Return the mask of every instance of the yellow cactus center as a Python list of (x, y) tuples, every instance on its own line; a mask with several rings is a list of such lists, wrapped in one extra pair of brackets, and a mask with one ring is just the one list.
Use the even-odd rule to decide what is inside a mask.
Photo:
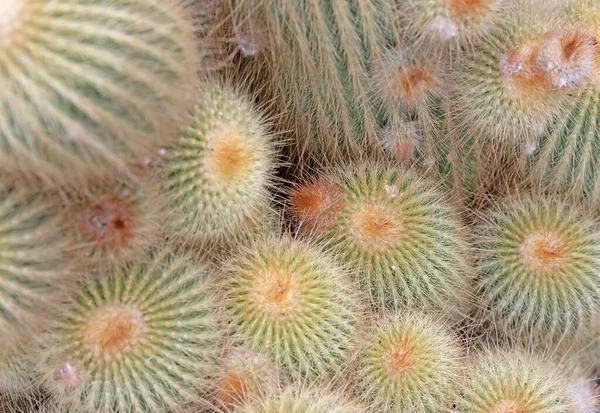
[(26, 0), (0, 0), (0, 46), (6, 47), (12, 42), (12, 35), (22, 24)]
[(130, 305), (108, 305), (97, 309), (83, 326), (83, 336), (85, 341), (95, 354), (105, 356), (115, 356), (123, 354), (134, 348), (137, 343), (141, 340), (145, 329), (145, 323), (142, 315), (137, 308)]
[(401, 344), (394, 344), (387, 349), (382, 357), (384, 363), (384, 367), (387, 373), (393, 375), (401, 374), (411, 367), (414, 362), (414, 352), (407, 344), (403, 343)]
[(523, 262), (526, 267), (533, 271), (547, 273), (562, 266), (566, 258), (567, 246), (563, 240), (555, 233), (551, 231), (544, 231), (531, 234), (526, 237), (520, 245), (519, 250)]
[(89, 203), (81, 209), (75, 218), (75, 226), (79, 233), (93, 241), (96, 245), (108, 247), (114, 249), (124, 247), (135, 234), (137, 223), (137, 216), (135, 208), (125, 201), (107, 195)]
[(256, 286), (256, 299), (262, 311), (274, 315), (278, 315), (287, 314), (297, 306), (299, 302), (300, 290), (292, 275), (284, 270), (273, 269), (264, 275), (260, 281)]
[(501, 400), (489, 413), (525, 413), (528, 411), (522, 407), (519, 403), (513, 400)]
[(226, 129), (218, 131), (212, 136), (210, 145), (207, 149), (206, 163), (206, 167), (214, 182), (222, 184), (228, 184), (238, 182), (246, 178), (253, 162), (252, 151), (247, 147), (247, 143), (242, 139), (243, 133), (235, 129)]
[[(371, 248), (381, 244), (387, 244), (396, 242), (402, 233), (402, 219), (399, 213), (384, 205), (368, 202), (364, 202), (352, 215), (350, 221), (354, 235), (358, 241)], [(390, 196), (395, 195), (391, 190)]]

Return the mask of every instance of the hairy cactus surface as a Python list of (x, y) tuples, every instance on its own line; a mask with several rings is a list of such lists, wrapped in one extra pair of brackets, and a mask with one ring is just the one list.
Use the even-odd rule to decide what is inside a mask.
[(235, 410), (235, 413), (278, 413), (282, 412), (291, 413), (363, 413), (367, 411), (365, 408), (354, 402), (345, 400), (342, 396), (316, 388), (312, 389), (298, 389), (290, 387), (283, 390), (279, 393), (275, 393), (264, 399), (258, 399), (248, 403)]
[(42, 196), (30, 194), (28, 190), (2, 184), (0, 186), (0, 365), (2, 360), (20, 345), (31, 339), (45, 327), (64, 298), (65, 292), (74, 280), (69, 272), (63, 256), (66, 244), (57, 221), (57, 210), (53, 204)]
[(243, 340), (252, 350), (269, 356), (285, 374), (311, 379), (320, 374), (328, 375), (343, 368), (356, 335), (359, 313), (358, 304), (345, 270), (329, 255), (307, 242), (293, 239), (288, 235), (269, 235), (261, 238), (238, 253), (226, 267), (225, 294), (224, 305), (232, 332)]
[(509, 201), (487, 216), (488, 222), (480, 228), (477, 249), (480, 253), (479, 264), (478, 292), (484, 304), (491, 312), (495, 322), (509, 336), (516, 335), (531, 343), (546, 344), (566, 339), (588, 328), (589, 324), (598, 316), (598, 303), (600, 299), (600, 280), (597, 275), (600, 270), (600, 234), (595, 223), (587, 218), (583, 212), (566, 203), (560, 201), (534, 198), (523, 198)]
[(467, 247), (463, 239), (461, 226), (454, 208), (437, 189), (411, 172), (377, 165), (344, 168), (296, 187), (290, 192), (290, 215), (305, 231), (317, 233), (346, 263), (358, 267), (361, 284), (371, 295), (375, 305), (396, 309), (410, 308), (436, 311), (445, 310), (451, 313), (468, 300), (470, 270), (467, 259)]
[(430, 413), (444, 411), (454, 403), (457, 385), (461, 376), (461, 362), (462, 350), (457, 338), (441, 323), (421, 314), (413, 313), (406, 313), (383, 320), (366, 340), (364, 353), (361, 358), (358, 379), (359, 397), (374, 411), (385, 411), (390, 413), (417, 412)]
[(107, 163), (125, 170), (125, 161), (132, 158), (141, 159), (153, 152), (152, 145), (168, 138), (193, 101), (188, 85), (194, 84), (197, 55), (192, 28), (177, 2), (170, 0), (75, 0), (13, 0), (2, 2), (0, 32), (3, 40), (0, 44), (0, 90), (0, 158), (3, 164), (55, 179), (65, 176), (64, 168), (105, 167)]
[(43, 377), (45, 386), (55, 397), (59, 411), (96, 412), (112, 411), (127, 412), (132, 411), (159, 412), (173, 409), (197, 397), (196, 389), (205, 385), (207, 377), (215, 369), (221, 332), (218, 328), (215, 297), (210, 278), (205, 270), (189, 260), (176, 257), (164, 250), (153, 254), (145, 261), (122, 268), (105, 271), (83, 288), (74, 298), (70, 307), (52, 328), (45, 339), (38, 368)]
[(192, 123), (181, 135), (178, 141), (164, 151), (165, 192), (174, 221), (175, 233), (205, 242), (221, 241), (228, 236), (239, 236), (248, 229), (247, 220), (268, 208), (269, 189), (274, 180), (275, 154), (265, 122), (252, 105), (249, 99), (226, 86), (221, 86), (217, 80), (215, 85), (206, 84), (200, 93), (199, 100), (192, 112)]
[(533, 355), (517, 350), (494, 350), (477, 358), (468, 369), (469, 375), (457, 400), (456, 413), (469, 413), (492, 412), (496, 413), (517, 412), (540, 413), (544, 412), (567, 413), (577, 412), (573, 399), (567, 391), (567, 387), (557, 368), (537, 355)]

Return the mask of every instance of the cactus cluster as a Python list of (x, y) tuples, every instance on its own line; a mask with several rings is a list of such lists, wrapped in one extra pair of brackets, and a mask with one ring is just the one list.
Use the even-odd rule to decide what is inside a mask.
[(600, 2), (591, 0), (0, 0), (0, 412), (163, 413), (600, 413), (600, 57)]

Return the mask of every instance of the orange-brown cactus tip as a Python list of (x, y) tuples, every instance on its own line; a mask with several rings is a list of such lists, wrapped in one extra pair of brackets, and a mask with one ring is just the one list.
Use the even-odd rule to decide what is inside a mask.
[(448, 9), (451, 16), (467, 16), (476, 17), (480, 16), (485, 13), (487, 7), (493, 1), (487, 0), (448, 0)]
[(135, 234), (138, 218), (135, 208), (126, 201), (109, 195), (105, 195), (92, 200), (77, 211), (74, 217), (75, 228), (80, 235), (90, 240), (98, 246), (111, 248), (115, 250), (124, 247)]
[(218, 136), (214, 137), (210, 148), (210, 152), (206, 155), (206, 167), (216, 181), (225, 182), (236, 182), (245, 178), (255, 159), (252, 152), (252, 148), (248, 148), (248, 144), (244, 142), (244, 132), (233, 129), (219, 133)]
[(291, 191), (289, 197), (289, 213), (294, 221), (306, 230), (320, 232), (327, 231), (335, 221), (340, 210), (343, 197), (343, 193), (338, 186), (329, 182), (323, 177), (319, 178), (305, 184), (298, 186)]

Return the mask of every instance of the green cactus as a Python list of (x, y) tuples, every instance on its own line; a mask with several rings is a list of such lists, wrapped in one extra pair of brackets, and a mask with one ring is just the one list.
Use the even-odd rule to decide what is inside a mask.
[(600, 279), (597, 275), (600, 270), (600, 233), (595, 223), (586, 217), (585, 213), (567, 203), (557, 200), (525, 198), (514, 199), (500, 206), (497, 210), (486, 215), (488, 222), (479, 227), (477, 246), (479, 252), (478, 275), (478, 293), (484, 307), (497, 325), (510, 337), (523, 339), (530, 343), (547, 345), (571, 338), (583, 330), (599, 315), (598, 303), (600, 299)]
[(66, 185), (59, 195), (61, 200), (60, 209), (61, 225), (73, 244), (72, 253), (69, 258), (75, 265), (85, 271), (101, 266), (122, 266), (143, 256), (158, 239), (163, 216), (161, 209), (161, 202), (154, 184), (147, 179), (139, 178), (134, 180), (124, 177), (107, 174), (103, 175), (92, 174), (81, 179), (85, 184)]
[(375, 164), (351, 166), (321, 177), (320, 180), (297, 186), (290, 192), (290, 215), (306, 232), (316, 232), (347, 264), (358, 267), (361, 284), (371, 295), (376, 306), (397, 309), (409, 308), (430, 311), (446, 310), (449, 314), (456, 315), (469, 298), (470, 269), (467, 255), (468, 251), (456, 210), (434, 186), (411, 172)]
[(462, 349), (457, 338), (440, 322), (418, 313), (404, 313), (399, 316), (391, 317), (382, 321), (367, 337), (364, 352), (361, 357), (358, 378), (359, 397), (369, 406), (371, 411), (383, 411), (391, 413), (416, 412), (429, 413), (444, 411), (450, 407), (455, 400), (456, 389), (462, 373), (461, 368)]
[(247, 403), (239, 408), (235, 409), (234, 413), (279, 413), (283, 412), (288, 413), (364, 413), (368, 410), (354, 402), (346, 400), (341, 396), (333, 393), (314, 388), (304, 389), (300, 390), (294, 387), (288, 387), (280, 392), (269, 394), (265, 399), (258, 399)]
[(0, 84), (3, 91), (0, 101), (0, 157), (2, 164), (54, 179), (66, 178), (65, 167), (69, 170), (110, 165), (126, 170), (126, 161), (131, 159), (142, 160), (157, 150), (151, 146), (168, 139), (193, 102), (189, 84), (195, 84), (197, 53), (194, 43), (192, 26), (176, 0), (54, 0), (14, 0), (2, 2), (0, 31), (3, 40), (0, 46)]
[(581, 24), (584, 29), (571, 35), (571, 41), (576, 49), (559, 74), (567, 81), (575, 77), (588, 75), (586, 84), (571, 93), (574, 101), (568, 109), (569, 113), (551, 124), (534, 142), (535, 150), (525, 154), (530, 174), (534, 185), (567, 194), (572, 198), (581, 201), (588, 201), (594, 205), (600, 198), (600, 177), (597, 172), (600, 166), (600, 119), (598, 115), (600, 108), (600, 68), (599, 49), (600, 33), (597, 28), (600, 23), (600, 8), (595, 1), (577, 0), (570, 3), (568, 14), (573, 22)]
[(457, 400), (456, 413), (479, 413), (483, 412), (504, 413), (522, 412), (533, 413), (572, 413), (577, 411), (559, 369), (551, 363), (536, 355), (529, 354), (519, 350), (502, 350), (498, 349), (479, 356), (474, 361), (468, 369), (469, 374)]
[[(39, 195), (31, 194), (27, 188), (18, 189), (3, 182), (0, 187), (0, 364), (19, 347), (35, 337), (48, 323), (63, 300), (69, 286), (74, 280), (74, 274), (69, 271), (63, 256), (66, 244), (57, 221), (57, 210), (51, 201)], [(1, 182), (8, 177), (2, 175)]]
[(215, 294), (211, 286), (211, 279), (204, 268), (184, 258), (176, 257), (165, 251), (154, 252), (148, 259), (123, 268), (106, 270), (79, 291), (69, 308), (51, 328), (40, 351), (38, 370), (42, 376), (44, 385), (56, 399), (57, 411), (73, 410), (78, 412), (117, 411), (156, 412), (170, 410), (198, 397), (196, 391), (207, 384), (206, 379), (216, 366), (216, 357), (219, 351), (221, 333), (218, 326), (215, 304)]
[(189, 128), (183, 132), (179, 140), (165, 150), (162, 169), (165, 192), (172, 215), (175, 220), (173, 233), (206, 243), (222, 242), (227, 237), (238, 236), (247, 229), (245, 223), (248, 217), (258, 216), (267, 206), (270, 198), (269, 189), (274, 181), (275, 153), (265, 122), (247, 98), (215, 80), (215, 85), (206, 83), (200, 92), (199, 100), (192, 113), (193, 121)]
[(312, 379), (319, 374), (331, 375), (343, 367), (355, 339), (359, 313), (356, 298), (346, 273), (332, 257), (309, 243), (293, 239), (288, 235), (266, 235), (237, 253), (225, 268), (225, 298), (224, 305), (232, 332), (239, 337), (253, 350), (271, 358), (282, 372), (290, 376)]

